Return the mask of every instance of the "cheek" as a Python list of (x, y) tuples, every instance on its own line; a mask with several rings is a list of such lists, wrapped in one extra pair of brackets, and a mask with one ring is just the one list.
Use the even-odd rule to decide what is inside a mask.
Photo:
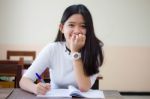
[(86, 29), (83, 29), (82, 32), (85, 36), (86, 33)]
[(65, 31), (64, 30), (65, 36), (68, 40), (69, 38), (70, 40), (70, 38), (72, 35), (72, 30), (69, 29)]

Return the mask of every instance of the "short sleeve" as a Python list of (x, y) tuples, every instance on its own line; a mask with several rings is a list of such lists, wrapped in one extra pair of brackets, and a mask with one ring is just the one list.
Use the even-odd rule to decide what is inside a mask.
[(53, 48), (52, 44), (48, 44), (39, 54), (37, 58), (34, 60), (32, 64), (24, 74), (23, 76), (29, 78), (34, 81), (37, 79), (36, 75), (35, 74), (37, 73), (41, 75), (47, 67), (50, 67), (51, 55), (53, 52)]

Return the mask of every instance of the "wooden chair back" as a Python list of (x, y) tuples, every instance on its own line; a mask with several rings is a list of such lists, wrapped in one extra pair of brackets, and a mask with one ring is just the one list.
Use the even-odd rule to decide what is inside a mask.
[(9, 76), (7, 77), (11, 76), (14, 76), (15, 78), (15, 82), (14, 80), (15, 84), (15, 88), (19, 88), (19, 82), (21, 78), (22, 74), (22, 66), (18, 64), (0, 64), (0, 76)]
[(34, 60), (36, 56), (36, 52), (34, 51), (20, 51), (8, 50), (7, 53), (7, 59), (11, 60), (10, 59), (10, 57), (15, 56), (20, 56), (21, 57), (28, 56), (32, 57), (33, 61)]
[[(18, 51), (8, 50), (7, 53), (7, 59), (10, 60), (10, 57), (19, 56), (22, 58), (24, 57), (22, 56), (28, 56), (32, 57), (33, 61), (34, 60), (36, 56), (36, 52), (34, 51)], [(48, 68), (43, 72), (42, 77), (42, 78), (46, 80), (50, 78), (49, 76), (50, 72), (49, 74), (49, 69)], [(26, 67), (24, 62), (24, 69), (25, 68), (27, 67), (27, 65)], [(23, 58), (24, 61), (25, 63), (25, 61)]]

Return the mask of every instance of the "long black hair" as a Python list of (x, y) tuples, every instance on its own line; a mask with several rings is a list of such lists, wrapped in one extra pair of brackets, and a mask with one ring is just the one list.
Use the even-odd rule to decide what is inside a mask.
[[(64, 24), (68, 19), (70, 17), (74, 14), (81, 14), (83, 17), (85, 22), (86, 30), (87, 31), (86, 34), (86, 39), (84, 47), (81, 50), (81, 58), (83, 62), (84, 73), (88, 76), (90, 76), (99, 72), (99, 68), (103, 63), (103, 53), (102, 48), (103, 44), (102, 41), (99, 40), (95, 35), (93, 23), (92, 17), (89, 11), (86, 6), (82, 5), (84, 4), (81, 4), (77, 5), (72, 5), (67, 8), (66, 9), (64, 12), (61, 20), (61, 24)], [(55, 42), (64, 41), (66, 41), (63, 32), (62, 34), (60, 30), (59, 29), (57, 36), (55, 40)]]

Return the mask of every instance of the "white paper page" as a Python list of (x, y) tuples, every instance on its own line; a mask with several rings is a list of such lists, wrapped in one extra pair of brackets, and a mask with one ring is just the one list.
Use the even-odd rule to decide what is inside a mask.
[(94, 90), (90, 89), (90, 90), (86, 92), (82, 92), (73, 86), (70, 85), (68, 88), (69, 89), (70, 95), (80, 97), (93, 98), (104, 98), (104, 94), (103, 91), (99, 90)]
[(71, 97), (69, 94), (69, 90), (67, 89), (53, 89), (49, 91), (45, 94), (47, 95), (37, 95), (37, 97)]
[(81, 92), (76, 88), (70, 85), (68, 88), (70, 93), (74, 92), (79, 93)]
[(104, 98), (104, 94), (103, 91), (99, 90), (90, 90), (87, 92), (81, 92), (82, 96), (86, 97), (87, 98)]
[(80, 91), (81, 90), (79, 90), (73, 86), (70, 85), (68, 88), (69, 89), (69, 93), (71, 96), (82, 97), (83, 97)]

